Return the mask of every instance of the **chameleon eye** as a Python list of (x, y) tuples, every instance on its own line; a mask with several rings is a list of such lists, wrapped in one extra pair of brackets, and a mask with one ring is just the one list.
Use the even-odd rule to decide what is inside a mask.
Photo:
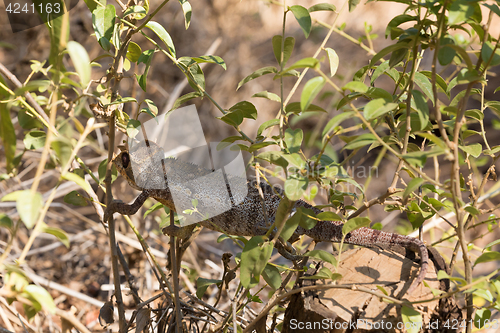
[(128, 153), (123, 153), (122, 156), (122, 164), (124, 168), (127, 168), (130, 162), (130, 157)]

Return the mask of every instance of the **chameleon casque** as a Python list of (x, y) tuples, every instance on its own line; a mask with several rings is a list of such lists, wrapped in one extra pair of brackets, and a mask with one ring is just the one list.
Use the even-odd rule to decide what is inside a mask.
[[(113, 201), (106, 210), (104, 218), (106, 222), (111, 214), (118, 212), (124, 215), (134, 215), (150, 196), (174, 211), (181, 211), (192, 207), (191, 200), (186, 200), (188, 207), (175, 207), (172, 192), (194, 194), (198, 201), (197, 209), (202, 212), (212, 210), (217, 207), (228, 194), (227, 188), (214, 186), (205, 180), (200, 182), (192, 181), (212, 173), (212, 171), (190, 163), (173, 158), (165, 158), (163, 149), (151, 141), (147, 140), (132, 148), (130, 152), (124, 150), (113, 159), (113, 163), (132, 188), (142, 191), (132, 204), (126, 204), (119, 201)], [(248, 193), (238, 201), (231, 198), (232, 207), (220, 214), (200, 222), (203, 227), (235, 236), (251, 236), (264, 235), (267, 230), (261, 195), (259, 193), (256, 182), (248, 182), (243, 177), (229, 176), (230, 180), (247, 183)], [(409, 294), (423, 281), (427, 271), (429, 258), (427, 249), (424, 243), (416, 238), (363, 227), (350, 232), (345, 239), (344, 243), (368, 247), (380, 247), (384, 248), (401, 247), (420, 254), (421, 268), (418, 276), (408, 290)], [(343, 222), (337, 221), (318, 221), (315, 226), (308, 230), (298, 226), (290, 241), (296, 241), (300, 235), (306, 235), (318, 242), (341, 242)], [(279, 188), (273, 188), (263, 181), (258, 184), (264, 195), (264, 204), (268, 221), (273, 222), (284, 191)], [(170, 232), (164, 230), (165, 233), (181, 237), (191, 234), (195, 225), (190, 225)], [(299, 199), (294, 205), (292, 212), (298, 207), (310, 209), (317, 214), (322, 211)]]

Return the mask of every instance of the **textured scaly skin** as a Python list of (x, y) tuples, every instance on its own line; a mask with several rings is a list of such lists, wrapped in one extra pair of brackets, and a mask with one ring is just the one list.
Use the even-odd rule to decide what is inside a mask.
[[(221, 200), (227, 199), (227, 190), (213, 184), (191, 182), (190, 188), (186, 188), (185, 180), (193, 180), (212, 173), (212, 171), (186, 162), (171, 158), (164, 159), (163, 149), (149, 141), (146, 145), (141, 145), (130, 153), (123, 151), (112, 160), (118, 170), (127, 180), (130, 186), (143, 192), (136, 198), (133, 204), (128, 205), (118, 201), (113, 201), (106, 210), (105, 222), (113, 212), (118, 212), (124, 215), (131, 215), (135, 214), (148, 197), (152, 197), (174, 211), (187, 209), (192, 207), (175, 207), (171, 191), (195, 193), (199, 202), (197, 209), (201, 212), (213, 210)], [(217, 231), (222, 231), (226, 234), (240, 236), (252, 236), (263, 235), (267, 232), (266, 220), (263, 213), (261, 197), (255, 182), (248, 182), (248, 193), (240, 204), (234, 205), (228, 210), (221, 214), (199, 223), (206, 228)], [(423, 281), (427, 271), (429, 258), (426, 246), (422, 241), (411, 237), (367, 228), (359, 228), (349, 233), (344, 240), (345, 243), (367, 247), (378, 247), (389, 248), (399, 246), (420, 254), (421, 261), (421, 269), (417, 278), (409, 288), (409, 294)], [(307, 230), (299, 226), (291, 238), (295, 240), (301, 235), (306, 235), (317, 241), (341, 242), (343, 222), (339, 221), (318, 221), (313, 229)], [(280, 188), (272, 188), (262, 181), (259, 185), (264, 195), (264, 200), (268, 221), (274, 221), (283, 192)], [(322, 211), (301, 200), (295, 202), (294, 209), (301, 207), (313, 210), (317, 214)], [(184, 227), (184, 236), (192, 232), (193, 226)], [(164, 186), (166, 182), (163, 167), (168, 175), (168, 186)], [(132, 170), (132, 163), (135, 170), (140, 169), (135, 178)], [(147, 184), (148, 190), (136, 183)]]

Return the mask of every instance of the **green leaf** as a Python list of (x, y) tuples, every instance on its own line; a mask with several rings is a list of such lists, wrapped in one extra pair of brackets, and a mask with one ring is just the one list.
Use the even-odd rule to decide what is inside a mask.
[[(15, 167), (14, 163), (16, 148), (16, 134), (9, 111), (5, 104), (1, 102), (0, 107), (0, 136), (2, 140), (6, 163), (6, 168), (8, 173), (12, 172), (13, 168)], [(28, 142), (24, 141), (25, 147), (29, 150), (28, 146), (34, 147), (37, 146), (38, 138), (31, 136), (31, 138), (36, 142)], [(41, 140), (41, 147), (43, 147), (45, 140), (45, 132), (40, 132), (43, 133), (43, 140)], [(31, 131), (26, 136), (24, 140), (26, 140)], [(20, 117), (18, 118), (20, 123), (21, 123)], [(35, 147), (30, 149), (36, 149)]]
[(229, 111), (234, 112), (241, 112), (242, 116), (245, 118), (253, 119), (256, 120), (257, 118), (257, 110), (254, 105), (250, 102), (246, 101), (241, 101), (232, 106), (229, 110)]
[(203, 296), (206, 291), (210, 285), (216, 284), (220, 287), (222, 287), (223, 280), (213, 279), (209, 279), (201, 278), (201, 277), (197, 279), (197, 287), (196, 296), (201, 300)]
[(224, 61), (221, 57), (212, 55), (203, 55), (205, 56), (195, 57), (191, 58), (198, 63), (211, 63), (220, 65), (222, 68), (226, 70), (228, 68), (227, 67)]
[(304, 68), (315, 68), (319, 67), (319, 60), (311, 57), (307, 57), (309, 58), (304, 58), (299, 60), (296, 62), (291, 66), (285, 69), (282, 73), (285, 73), (293, 69)]
[(128, 45), (126, 56), (131, 62), (137, 62), (142, 53), (142, 51), (139, 45), (131, 41), (130, 41)]
[(287, 148), (290, 153), (296, 153), (300, 151), (301, 146), (303, 138), (303, 133), (302, 129), (298, 128), (294, 130), (287, 128), (285, 131), (284, 140), (286, 144)]
[(264, 75), (278, 72), (276, 68), (272, 66), (268, 66), (257, 70), (239, 82), (236, 90), (238, 90), (241, 86), (250, 81)]
[(429, 98), (432, 103), (434, 102), (434, 98), (432, 85), (428, 77), (422, 73), (421, 72), (417, 72), (415, 73), (414, 74), (414, 81), (420, 88), (425, 95)]
[(304, 276), (300, 278), (303, 279), (326, 279), (337, 280), (341, 278), (342, 277), (340, 274), (336, 273), (332, 273), (332, 271), (325, 267), (322, 267), (318, 272), (318, 273), (312, 276)]
[[(275, 216), (274, 221), (276, 223), (276, 228), (281, 229), (282, 225), (287, 223), (288, 217), (292, 208), (292, 203), (288, 198), (284, 197), (279, 203)], [(289, 225), (286, 232), (284, 237), (287, 237), (286, 240), (292, 235), (295, 229), (291, 230), (289, 229), (291, 225)], [(292, 225), (294, 222), (294, 220), (292, 220)], [(300, 219), (300, 213), (299, 215), (299, 221)], [(283, 236), (283, 234), (280, 235)], [(298, 225), (298, 220), (297, 223)]]
[[(285, 39), (283, 57), (283, 62), (282, 66), (284, 67), (289, 59), (293, 50), (295, 42), (295, 39), (292, 37), (288, 37)], [(279, 65), (281, 62), (281, 55), (282, 49), (281, 51), (282, 43), (282, 36), (280, 35), (275, 35), (272, 39), (273, 50), (275, 57)]]
[(116, 11), (114, 6), (110, 4), (105, 7), (98, 6), (92, 13), (92, 18), (93, 26), (95, 33), (97, 39), (102, 48), (106, 51), (110, 51), (110, 40), (112, 39), (114, 27), (114, 23), (116, 15)]
[(322, 135), (324, 137), (332, 132), (338, 126), (344, 121), (347, 119), (351, 118), (355, 115), (355, 111), (351, 111), (347, 112), (341, 113), (329, 120), (327, 124), (323, 130)]
[(321, 107), (314, 104), (309, 104), (308, 108), (306, 110), (302, 110), (301, 107), (300, 102), (290, 102), (285, 108), (286, 113), (289, 114), (290, 112), (298, 114), (298, 113), (305, 112), (313, 112), (317, 111), (322, 112), (326, 112), (326, 110)]
[(485, 246), (484, 245), (484, 249), (485, 249), (489, 248), (498, 244), (500, 244), (500, 239), (496, 239), (498, 240), (495, 240), (489, 243)]
[(179, 60), (179, 65), (183, 66), (187, 73), (183, 73), (185, 74), (191, 87), (197, 91), (203, 93), (202, 89), (205, 90), (205, 79), (204, 74), (201, 68), (196, 61), (189, 57), (181, 57)]
[(133, 119), (129, 119), (127, 125), (126, 132), (127, 130), (127, 135), (131, 138), (135, 138), (135, 137), (140, 131), (141, 126), (141, 122), (137, 120)]
[(273, 246), (273, 242), (264, 242), (262, 236), (254, 236), (246, 243), (241, 254), (240, 273), (240, 281), (244, 288), (254, 288), (259, 282), (260, 276), (272, 254)]
[(370, 133), (366, 133), (357, 137), (353, 140), (346, 144), (343, 149), (346, 150), (346, 149), (353, 150), (358, 148), (363, 147), (377, 141), (374, 135)]
[(318, 94), (326, 83), (325, 79), (322, 77), (318, 76), (309, 80), (305, 85), (302, 92), (301, 96), (301, 100), (300, 103), (302, 111), (306, 110), (308, 108), (312, 101)]
[(170, 36), (163, 26), (157, 22), (153, 21), (149, 21), (146, 25), (146, 27), (147, 27), (153, 31), (165, 44), (168, 48), (169, 53), (175, 58), (176, 58), (176, 54), (175, 47), (172, 40)]
[(29, 285), (24, 288), (22, 295), (25, 294), (25, 297), (40, 304), (44, 309), (46, 311), (52, 314), (56, 313), (56, 307), (54, 302), (50, 294), (43, 287), (35, 285)]
[(468, 69), (471, 70), (475, 67), (474, 66), (470, 58), (465, 49), (460, 46), (452, 44), (448, 44), (447, 47), (451, 48), (456, 51), (465, 62), (466, 62), (467, 66)]
[(67, 49), (74, 66), (79, 76), (82, 87), (86, 88), (89, 82), (90, 82), (91, 74), (90, 60), (87, 52), (83, 46), (78, 43), (74, 41), (67, 42)]
[[(49, 20), (44, 20), (45, 24), (49, 31), (50, 39), (50, 48), (49, 61), (51, 65), (58, 66), (61, 62), (64, 48), (67, 43), (69, 39), (69, 27), (70, 29), (69, 15), (61, 15)], [(62, 4), (61, 9), (63, 8), (64, 4)], [(62, 3), (58, 1), (59, 5)]]
[(420, 126), (420, 128), (412, 128), (412, 130), (422, 130), (426, 128), (429, 122), (429, 110), (428, 105), (423, 95), (420, 91), (416, 90), (412, 90), (413, 99), (414, 105), (412, 102), (412, 108), (413, 106), (416, 110), (418, 115)]
[(336, 74), (339, 64), (339, 58), (337, 54), (334, 50), (330, 48), (326, 48), (325, 50), (327, 53), (329, 61), (330, 67), (330, 76), (332, 77)]
[[(288, 241), (295, 231), (301, 221), (302, 215), (298, 210), (297, 212), (288, 219), (285, 223), (280, 235), (285, 241)], [(285, 199), (289, 202), (290, 202), (285, 196), (284, 201)], [(278, 221), (278, 215), (275, 220)], [(280, 203), (281, 206), (281, 203), (283, 200)]]
[(291, 200), (295, 201), (300, 199), (307, 188), (308, 184), (308, 179), (306, 178), (299, 178), (290, 177), (285, 181), (284, 185), (284, 188), (286, 196)]
[(366, 120), (370, 121), (379, 117), (393, 110), (399, 106), (395, 103), (388, 103), (382, 98), (372, 100), (365, 105), (363, 113)]
[(274, 266), (273, 265), (267, 264), (264, 269), (262, 273), (262, 276), (269, 286), (275, 290), (279, 288), (280, 287), (282, 282), (280, 273), (278, 269)]
[(342, 87), (342, 90), (350, 90), (353, 92), (365, 93), (368, 91), (368, 87), (363, 83), (358, 81), (351, 81)]
[(348, 1), (349, 7), (349, 12), (352, 12), (360, 2), (360, 0), (350, 0)]
[(18, 211), (20, 217), (23, 222), (28, 229), (31, 229), (35, 224), (38, 218), (39, 214), (43, 207), (44, 203), (42, 195), (38, 192), (33, 193), (29, 190), (24, 191), (17, 191), (21, 193), (20, 194), (16, 201), (16, 207)]
[(192, 8), (190, 4), (187, 0), (179, 0), (180, 5), (181, 4), (184, 16), (185, 22), (185, 29), (187, 30), (189, 27), (191, 19), (192, 13)]
[(390, 35), (392, 30), (396, 28), (400, 25), (406, 22), (412, 21), (416, 20), (416, 17), (405, 14), (403, 14), (395, 17), (389, 22), (385, 31), (385, 36), (386, 38)]
[[(441, 76), (437, 73), (436, 74), (436, 82), (441, 91), (445, 93), (449, 96), (449, 94), (447, 91), (447, 84)], [(421, 71), (420, 73), (424, 75), (430, 80), (432, 80), (432, 72), (430, 71)]]
[(282, 168), (286, 169), (288, 165), (288, 161), (287, 160), (283, 158), (282, 153), (277, 151), (266, 151), (256, 156), (256, 158), (264, 160), (269, 162), (275, 165), (281, 166)]
[(65, 195), (63, 199), (64, 202), (70, 204), (77, 206), (87, 206), (88, 204), (87, 200), (79, 193), (76, 191), (71, 191), (71, 192)]
[(64, 179), (75, 182), (78, 185), (86, 192), (91, 194), (92, 190), (89, 184), (90, 183), (85, 182), (84, 178), (83, 178), (78, 175), (74, 173), (68, 172), (67, 172), (61, 176)]
[(266, 129), (274, 126), (279, 125), (280, 121), (279, 119), (273, 119), (266, 121), (260, 125), (259, 129), (258, 127), (257, 136), (263, 135), (262, 134)]
[(327, 3), (320, 3), (310, 7), (308, 10), (311, 14), (311, 12), (320, 11), (336, 11), (336, 7), (334, 5)]
[(149, 71), (154, 53), (153, 49), (149, 50), (147, 50), (142, 53), (139, 58), (137, 62), (137, 65), (144, 63), (146, 66), (143, 74), (141, 75), (135, 74), (138, 82), (141, 88), (146, 92), (147, 83), (147, 75)]
[(500, 253), (495, 251), (490, 251), (492, 252), (487, 252), (480, 255), (476, 260), (474, 264), (474, 266), (481, 263), (495, 261), (499, 261), (500, 259)]
[(412, 308), (411, 308), (404, 305), (401, 308), (401, 313), (402, 319), (404, 323), (405, 328), (408, 333), (416, 333), (420, 332), (420, 329), (422, 326), (423, 321), (422, 316), (419, 312)]
[(56, 155), (58, 158), (61, 166), (64, 167), (70, 162), (70, 159), (72, 154), (72, 150), (73, 148), (71, 144), (71, 141), (61, 136), (53, 140), (51, 143), (51, 148), (55, 151)]
[(283, 157), (293, 166), (295, 166), (301, 169), (305, 168), (306, 164), (306, 163), (302, 157), (302, 156), (296, 153), (291, 153), (293, 154), (284, 154)]
[(478, 158), (482, 151), (482, 145), (479, 143), (475, 143), (467, 146), (463, 146), (461, 145), (458, 147), (468, 154), (474, 157), (474, 158)]
[(137, 5), (136, 5), (128, 7), (123, 14), (123, 18), (125, 18), (130, 15), (132, 19), (136, 19), (139, 20), (143, 19), (146, 15), (146, 10), (144, 7)]
[[(481, 308), (476, 310), (474, 317), (474, 326), (477, 328), (481, 329), (485, 329), (485, 331), (487, 331), (494, 325), (491, 323), (495, 323), (495, 327), (497, 325), (497, 321), (495, 320), (491, 320), (491, 310), (490, 310), (486, 308)], [(488, 292), (489, 294), (489, 290), (477, 290), (479, 291)], [(489, 301), (493, 303), (493, 300)]]
[(343, 225), (342, 230), (343, 235), (346, 235), (353, 231), (363, 227), (369, 227), (370, 223), (371, 222), (369, 218), (363, 217), (356, 217), (351, 219), (350, 219)]
[[(489, 67), (491, 67), (496, 66), (500, 64), (500, 51), (497, 47), (496, 51), (495, 48), (491, 42), (487, 41), (482, 45), (481, 53), (481, 57), (484, 63), (486, 64), (490, 59), (491, 57), (491, 62), (489, 63)], [(493, 50), (495, 50), (494, 54)]]
[(0, 216), (0, 226), (1, 228), (5, 228), (12, 229), (13, 225), (14, 225), (10, 217), (3, 213), (1, 213)]
[(70, 247), (70, 243), (69, 239), (67, 235), (62, 229), (54, 227), (50, 227), (46, 225), (45, 225), (41, 228), (41, 232), (50, 234), (54, 236), (64, 245), (68, 248)]
[(304, 252), (304, 256), (307, 256), (319, 259), (320, 260), (327, 262), (335, 266), (337, 265), (337, 261), (334, 255), (328, 252), (321, 250), (313, 250), (305, 253)]
[(456, 78), (457, 78), (457, 84), (466, 84), (477, 81), (482, 81), (484, 80), (483, 76), (479, 75), (479, 73), (474, 69), (469, 70), (464, 68), (458, 74)]
[(84, 1), (86, 4), (91, 13), (96, 9), (98, 5), (97, 3), (100, 3), (105, 6), (106, 4), (106, 0), (84, 0)]
[(400, 48), (400, 49), (393, 51), (389, 60), (389, 68), (391, 68), (391, 69), (396, 66), (405, 59), (409, 51), (409, 48)]
[(410, 195), (412, 193), (420, 187), (424, 182), (425, 181), (421, 178), (413, 178), (408, 184), (406, 188), (405, 189), (403, 196), (403, 199), (405, 202)]
[(23, 141), (24, 145), (25, 145), (26, 149), (30, 150), (37, 149), (44, 147), (46, 138), (46, 133), (42, 131), (36, 130), (34, 130), (27, 133)]
[(271, 93), (267, 91), (263, 91), (261, 92), (253, 94), (252, 97), (256, 97), (265, 98), (269, 100), (277, 102), (281, 102), (281, 100), (279, 96), (277, 94)]
[(387, 55), (395, 51), (403, 49), (407, 49), (411, 46), (406, 42), (399, 42), (397, 43), (389, 46), (383, 49), (376, 54), (372, 59), (369, 66), (372, 67), (381, 59)]
[(311, 18), (309, 12), (306, 8), (303, 7), (298, 5), (295, 5), (288, 8), (290, 9), (300, 26), (303, 31), (306, 38), (308, 38), (309, 34), (311, 30), (312, 23)]
[(179, 97), (174, 103), (171, 109), (171, 110), (175, 110), (176, 109), (181, 105), (192, 99), (199, 97), (200, 97), (203, 95), (199, 92), (192, 92), (188, 93)]
[(474, 9), (473, 4), (465, 0), (455, 0), (451, 5), (449, 9), (448, 24), (451, 25), (457, 24), (463, 22), (474, 14)]
[(318, 214), (317, 214), (316, 218), (323, 221), (342, 221), (342, 217), (341, 217), (337, 214), (329, 211), (325, 211)]

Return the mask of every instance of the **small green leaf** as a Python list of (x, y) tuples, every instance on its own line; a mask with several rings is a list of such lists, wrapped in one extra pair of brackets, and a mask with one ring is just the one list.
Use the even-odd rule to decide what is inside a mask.
[(463, 209), (466, 211), (471, 214), (471, 215), (476, 216), (480, 214), (480, 211), (476, 208), (471, 206), (467, 206)]
[(52, 297), (43, 287), (35, 285), (27, 285), (24, 289), (22, 294), (26, 294), (27, 298), (38, 303), (49, 313), (54, 314), (57, 309)]
[(284, 186), (284, 188), (286, 196), (291, 200), (295, 201), (300, 199), (307, 188), (308, 184), (308, 179), (306, 178), (296, 178), (290, 177), (285, 181)]
[(171, 109), (171, 110), (175, 110), (176, 109), (181, 105), (192, 99), (199, 97), (200, 97), (203, 95), (199, 92), (192, 92), (188, 93), (179, 97), (174, 103)]
[(31, 229), (35, 224), (38, 218), (39, 214), (43, 207), (44, 203), (42, 195), (38, 192), (33, 193), (29, 190), (24, 190), (26, 191), (21, 191), (21, 195), (17, 198), (16, 203), (16, 207), (18, 211), (20, 217), (23, 222), (28, 229)]
[(356, 113), (354, 111), (350, 111), (348, 112), (340, 113), (329, 120), (327, 124), (323, 130), (322, 135), (324, 137), (332, 132), (338, 126), (344, 121), (348, 119), (353, 117)]
[(337, 265), (337, 261), (334, 255), (326, 251), (320, 250), (313, 250), (308, 252), (304, 253), (304, 256), (307, 256), (319, 259), (320, 260), (327, 262), (335, 266)]
[(475, 158), (478, 158), (482, 151), (482, 145), (479, 143), (475, 143), (467, 146), (463, 146), (461, 145), (459, 146), (463, 151), (472, 156)]
[(317, 112), (315, 111), (322, 112), (326, 112), (326, 110), (321, 107), (314, 104), (308, 104), (310, 105), (306, 108), (308, 109), (302, 110), (301, 107), (300, 102), (290, 102), (285, 108), (286, 113), (288, 114), (292, 112), (298, 114), (302, 112)]
[(241, 86), (250, 81), (264, 75), (278, 72), (276, 68), (277, 67), (269, 66), (257, 70), (239, 82), (236, 90), (238, 90)]
[(264, 160), (276, 165), (280, 166), (285, 169), (287, 168), (288, 164), (287, 160), (283, 158), (281, 152), (275, 151), (268, 151), (260, 154), (256, 156), (256, 158)]
[(90, 60), (87, 52), (84, 47), (80, 44), (74, 41), (69, 41), (67, 44), (67, 49), (76, 71), (80, 78), (81, 85), (86, 88), (89, 82), (90, 82), (91, 74)]
[(44, 147), (46, 138), (46, 133), (42, 131), (36, 130), (34, 130), (27, 133), (23, 141), (24, 145), (25, 145), (26, 149), (30, 150), (37, 149)]
[[(266, 121), (260, 125), (257, 132), (257, 136), (261, 136), (264, 131), (265, 130), (271, 127), (279, 125), (280, 121), (280, 119), (273, 119)], [(269, 134), (268, 135), (269, 137)]]
[(358, 81), (351, 81), (342, 87), (342, 90), (350, 90), (353, 92), (365, 93), (368, 91), (368, 87), (363, 83)]
[(401, 314), (404, 324), (405, 328), (408, 333), (419, 333), (422, 326), (423, 321), (422, 316), (419, 312), (412, 308), (411, 308), (404, 305), (401, 308)]
[(167, 46), (170, 54), (175, 58), (176, 57), (176, 53), (174, 45), (170, 36), (163, 26), (160, 24), (154, 21), (150, 21), (145, 25), (154, 32)]
[(366, 133), (357, 137), (353, 140), (346, 144), (343, 149), (346, 150), (346, 149), (353, 150), (373, 143), (377, 141), (374, 135), (370, 133)]
[(265, 98), (269, 100), (277, 102), (281, 102), (281, 100), (279, 96), (277, 94), (271, 93), (267, 91), (263, 91), (261, 92), (253, 94), (252, 97), (256, 97)]
[(127, 125), (127, 130), (126, 128), (127, 134), (130, 138), (135, 138), (135, 137), (140, 131), (141, 126), (141, 122), (137, 120), (133, 119), (129, 119)]
[(275, 266), (268, 264), (267, 264), (264, 269), (262, 273), (262, 276), (269, 286), (275, 290), (279, 288), (281, 285), (282, 281), (281, 276), (279, 270)]
[(312, 23), (311, 18), (309, 12), (306, 8), (303, 7), (298, 5), (294, 5), (294, 6), (289, 7), (300, 26), (303, 31), (306, 38), (308, 38), (309, 34), (311, 30)]
[(328, 57), (330, 65), (330, 76), (332, 77), (336, 74), (339, 64), (339, 59), (338, 55), (334, 50), (330, 48), (326, 48), (325, 50), (326, 50)]
[(420, 187), (424, 182), (425, 181), (421, 178), (413, 178), (408, 184), (406, 188), (405, 189), (403, 196), (403, 199), (405, 202), (410, 195), (412, 193)]
[(78, 185), (86, 192), (91, 194), (92, 190), (89, 184), (90, 183), (85, 182), (84, 178), (83, 178), (78, 175), (74, 173), (68, 172), (67, 172), (61, 176), (64, 179), (75, 182)]
[(303, 132), (300, 128), (293, 130), (289, 128), (288, 127), (285, 131), (284, 141), (285, 141), (287, 148), (290, 153), (297, 153), (300, 149), (302, 144), (303, 136)]
[(311, 12), (320, 11), (336, 11), (336, 7), (334, 5), (327, 3), (320, 3), (310, 7), (308, 10), (311, 14)]
[(76, 191), (71, 191), (71, 192), (65, 195), (63, 199), (64, 202), (70, 204), (77, 206), (87, 206), (88, 204), (87, 200), (79, 193)]
[[(295, 42), (295, 39), (292, 37), (287, 37), (284, 43), (283, 62), (282, 66), (284, 67), (289, 59), (293, 50)], [(279, 65), (281, 61), (281, 59), (282, 35), (275, 35), (272, 39), (273, 49), (275, 57), (277, 61)]]
[(343, 226), (342, 231), (343, 235), (346, 235), (351, 232), (360, 228), (365, 227), (369, 227), (370, 223), (371, 222), (369, 218), (363, 217), (354, 217), (356, 218), (349, 219)]
[(13, 225), (13, 223), (9, 216), (3, 213), (1, 213), (0, 216), (0, 226), (1, 228), (5, 228), (12, 229)]
[(136, 78), (141, 88), (146, 92), (147, 83), (147, 75), (149, 71), (155, 50), (151, 49), (152, 50), (147, 50), (142, 53), (139, 58), (137, 62), (137, 65), (144, 63), (146, 66), (143, 74), (141, 75), (136, 74)]
[(142, 53), (142, 51), (139, 45), (131, 41), (130, 41), (128, 45), (126, 57), (132, 62), (137, 62)]
[(264, 242), (262, 236), (254, 236), (246, 243), (241, 255), (240, 274), (240, 280), (242, 285), (246, 288), (252, 288), (256, 286), (260, 280), (260, 276), (272, 254), (273, 246), (273, 242)]
[(413, 99), (411, 104), (414, 109), (416, 109), (418, 116), (420, 127), (414, 129), (412, 125), (412, 131), (417, 131), (425, 129), (429, 123), (429, 110), (426, 100), (425, 102), (425, 98), (421, 92), (417, 90), (412, 90)]
[(305, 85), (302, 92), (301, 96), (301, 100), (300, 103), (302, 111), (306, 110), (308, 108), (312, 101), (318, 94), (326, 83), (325, 79), (322, 77), (318, 76), (309, 80)]
[(127, 8), (123, 14), (123, 18), (125, 18), (130, 15), (132, 19), (136, 19), (139, 20), (143, 19), (146, 15), (146, 9), (143, 7), (138, 5), (134, 5)]
[(102, 48), (106, 51), (110, 51), (110, 40), (112, 39), (114, 27), (114, 23), (116, 15), (116, 10), (114, 6), (110, 4), (105, 7), (98, 6), (92, 13), (92, 18), (93, 26), (95, 33), (97, 39)]
[(370, 121), (379, 117), (395, 109), (399, 105), (395, 103), (387, 103), (383, 98), (379, 98), (370, 101), (365, 105), (363, 113), (366, 120)]
[(214, 279), (209, 279), (201, 278), (201, 277), (197, 279), (197, 289), (196, 294), (199, 299), (202, 299), (203, 295), (210, 285), (216, 284), (220, 287), (221, 287), (223, 282), (222, 280)]
[(296, 62), (291, 66), (282, 71), (285, 73), (291, 70), (301, 68), (315, 68), (319, 67), (319, 60), (311, 57), (307, 57), (309, 58), (304, 58), (299, 60)]
[(190, 4), (187, 0), (179, 0), (180, 5), (181, 4), (184, 16), (185, 22), (185, 29), (187, 30), (189, 28), (192, 14), (192, 8)]
[(460, 23), (464, 21), (470, 17), (474, 14), (474, 9), (473, 4), (465, 0), (455, 0), (451, 5), (449, 9), (448, 22), (449, 25), (452, 25)]
[(495, 251), (490, 251), (492, 252), (486, 252), (480, 255), (476, 260), (474, 264), (474, 266), (481, 263), (487, 262), (496, 261), (500, 260), (500, 253)]
[(70, 163), (70, 159), (72, 154), (72, 150), (73, 148), (71, 144), (71, 141), (66, 138), (59, 136), (59, 137), (55, 139), (51, 143), (51, 148), (55, 151), (56, 155), (58, 158), (61, 166), (64, 167)]
[(70, 243), (69, 239), (67, 235), (62, 229), (54, 227), (50, 227), (46, 225), (45, 225), (41, 228), (41, 232), (50, 234), (54, 236), (64, 245), (68, 248), (70, 247)]
[(254, 105), (250, 102), (246, 101), (241, 101), (232, 106), (229, 110), (232, 113), (236, 112), (240, 112), (242, 116), (242, 117), (252, 119), (257, 119), (257, 110)]
[(221, 57), (212, 55), (203, 55), (205, 56), (195, 57), (191, 58), (198, 63), (211, 63), (220, 65), (222, 68), (226, 70), (228, 68), (227, 67), (224, 61)]
[(389, 46), (383, 49), (376, 54), (372, 59), (369, 66), (371, 67), (375, 66), (378, 61), (387, 55), (395, 51), (397, 51), (403, 49), (408, 49), (411, 45), (406, 42), (399, 42), (397, 43)]
[(318, 214), (317, 214), (316, 218), (323, 221), (342, 221), (342, 217), (341, 217), (337, 214), (329, 211), (325, 211)]

